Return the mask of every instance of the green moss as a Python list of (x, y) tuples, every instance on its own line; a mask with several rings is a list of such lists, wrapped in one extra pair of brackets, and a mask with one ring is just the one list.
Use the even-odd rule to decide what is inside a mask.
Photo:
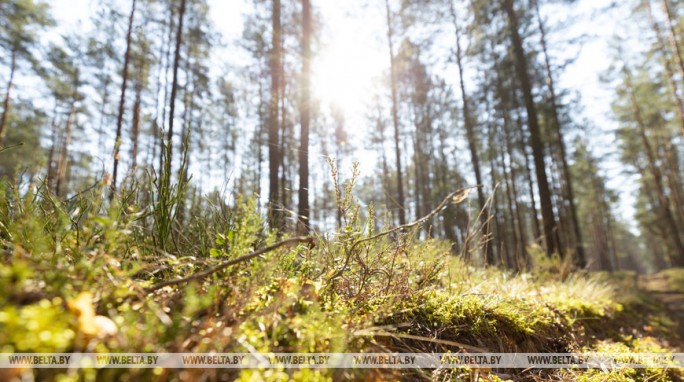
[[(166, 252), (158, 250), (159, 241), (138, 204), (117, 203), (105, 210), (97, 193), (65, 205), (46, 196), (33, 201), (34, 194), (12, 203), (24, 207), (10, 214), (0, 197), (1, 245), (6, 249), (0, 262), (0, 333), (0, 351), (82, 351), (75, 338), (76, 319), (63, 302), (85, 291), (93, 294), (96, 313), (111, 318), (118, 325), (118, 335), (107, 339), (93, 338), (88, 349), (119, 352), (242, 352), (251, 348), (261, 352), (326, 352), (455, 350), (455, 342), (497, 352), (562, 352), (576, 349), (634, 351), (669, 351), (672, 347), (649, 337), (675, 339), (674, 323), (657, 303), (647, 301), (633, 286), (634, 275), (568, 273), (566, 261), (534, 252), (533, 268), (519, 274), (491, 267), (477, 269), (450, 254), (450, 244), (437, 240), (419, 241), (406, 234), (398, 240), (384, 238), (353, 246), (358, 239), (369, 237), (372, 225), (361, 222), (359, 209), (348, 199), (343, 230), (332, 239), (316, 241), (315, 245), (280, 249), (215, 273), (206, 279), (145, 294), (140, 289), (164, 280), (182, 277), (276, 241), (276, 234), (266, 230), (253, 199), (226, 211), (200, 210)], [(331, 380), (337, 371), (289, 370), (219, 371), (244, 381)], [(555, 377), (561, 375), (589, 381), (671, 377), (662, 371), (646, 369), (611, 371), (552, 371)], [(110, 370), (74, 372), (52, 379), (174, 379), (170, 372), (161, 370)], [(393, 379), (432, 372), (358, 370), (351, 372), (355, 379)], [(665, 273), (674, 285), (680, 276), (684, 287), (684, 272), (673, 270)], [(391, 337), (395, 334), (411, 334), (410, 338)]]
[(63, 352), (71, 348), (75, 337), (75, 317), (64, 310), (61, 298), (55, 298), (51, 300), (43, 299), (37, 303), (20, 307), (7, 306), (0, 310), (0, 333), (4, 333), (0, 338), (0, 348), (4, 353), (21, 352), (35, 352), (40, 353)]

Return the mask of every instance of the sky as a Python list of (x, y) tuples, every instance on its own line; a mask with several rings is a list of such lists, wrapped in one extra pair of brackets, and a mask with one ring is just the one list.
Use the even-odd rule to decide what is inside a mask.
[[(622, 165), (617, 162), (613, 130), (617, 127), (611, 117), (610, 105), (613, 94), (607, 85), (601, 83), (599, 77), (608, 70), (611, 60), (609, 42), (616, 36), (639, 38), (634, 29), (616, 20), (626, 20), (624, 7), (606, 10), (613, 0), (578, 0), (573, 8), (555, 6), (545, 7), (543, 17), (552, 25), (571, 20), (571, 27), (556, 31), (548, 31), (549, 44), (558, 48), (549, 52), (556, 65), (574, 56), (576, 60), (562, 71), (558, 79), (558, 87), (572, 92), (584, 111), (584, 117), (592, 123), (590, 143), (604, 159), (600, 165), (609, 179), (609, 187), (618, 192), (621, 201), (616, 212), (628, 221), (632, 220), (636, 189), (633, 177), (622, 174)], [(365, 125), (363, 120), (372, 97), (376, 81), (388, 69), (387, 47), (383, 28), (385, 20), (381, 0), (314, 0), (313, 5), (322, 18), (324, 29), (320, 34), (321, 48), (313, 63), (313, 93), (323, 99), (321, 107), (328, 107), (333, 103), (343, 103), (348, 114), (347, 127), (353, 135), (362, 133)], [(249, 10), (249, 0), (209, 0), (213, 22), (223, 35), (225, 43), (237, 40), (241, 35), (244, 25), (243, 15)], [(85, 24), (95, 5), (94, 0), (51, 0), (55, 17), (63, 28), (80, 28), (79, 19)], [(362, 175), (369, 174), (373, 163), (372, 154), (360, 151)], [(589, 35), (580, 48), (570, 49), (563, 43), (583, 34)], [(114, 0), (120, 2), (127, 13), (128, 1)], [(453, 82), (456, 76), (450, 76)], [(363, 3), (372, 5), (359, 6)]]

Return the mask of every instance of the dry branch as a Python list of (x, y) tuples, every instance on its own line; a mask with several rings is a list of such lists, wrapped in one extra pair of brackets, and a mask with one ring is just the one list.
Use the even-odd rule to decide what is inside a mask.
[(374, 240), (387, 235), (418, 226), (423, 224), (437, 214), (450, 203), (458, 204), (467, 198), (469, 191), (480, 186), (471, 186), (473, 187), (464, 188), (457, 190), (447, 195), (440, 204), (429, 213), (421, 218), (410, 223), (404, 224), (363, 239), (356, 241), (351, 248), (353, 250), (358, 245), (365, 242)]
[(165, 281), (144, 289), (144, 291), (148, 294), (167, 286), (175, 285), (195, 280), (200, 280), (212, 274), (222, 270), (228, 267), (251, 259), (274, 250), (281, 247), (287, 247), (294, 244), (307, 243), (312, 243), (315, 239), (310, 236), (301, 236), (292, 238), (276, 243), (272, 245), (234, 259), (223, 262), (214, 267), (191, 275), (183, 278)]
[(357, 240), (351, 247), (347, 253), (347, 256), (344, 265), (339, 268), (328, 280), (329, 283), (343, 274), (344, 270), (348, 267), (351, 255), (356, 247), (362, 243), (374, 240), (391, 234), (397, 232), (412, 228), (423, 224), (443, 210), (449, 203), (458, 204), (464, 201), (467, 197), (470, 191), (481, 186), (478, 185), (460, 189), (449, 194), (429, 213), (421, 218), (409, 223), (398, 226), (363, 239)]

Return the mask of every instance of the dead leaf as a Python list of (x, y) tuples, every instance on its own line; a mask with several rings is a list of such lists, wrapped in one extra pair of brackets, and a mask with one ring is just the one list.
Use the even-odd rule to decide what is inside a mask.
[(457, 194), (452, 197), (452, 203), (455, 204), (459, 204), (465, 200), (468, 196), (470, 192), (470, 188), (463, 190)]

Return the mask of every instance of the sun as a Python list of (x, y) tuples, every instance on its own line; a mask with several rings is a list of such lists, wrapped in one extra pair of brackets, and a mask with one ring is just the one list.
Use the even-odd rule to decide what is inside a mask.
[(366, 113), (373, 94), (377, 91), (377, 80), (388, 68), (387, 55), (383, 53), (376, 40), (372, 38), (359, 39), (357, 34), (349, 33), (335, 33), (330, 40), (312, 61), (312, 88), (313, 96), (321, 102), (323, 108), (336, 107), (344, 113), (346, 120), (350, 122), (345, 126), (348, 130), (361, 129), (362, 123), (351, 123), (354, 119), (363, 117)]

